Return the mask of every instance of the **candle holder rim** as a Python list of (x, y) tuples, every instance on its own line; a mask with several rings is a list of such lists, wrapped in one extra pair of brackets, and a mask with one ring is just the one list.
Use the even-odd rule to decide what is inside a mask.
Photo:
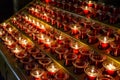
[(101, 62), (106, 60), (107, 58), (107, 56), (105, 55), (99, 54), (95, 54), (98, 55), (99, 55), (103, 58), (101, 60), (97, 60), (92, 57), (92, 55), (93, 57), (95, 53), (90, 55), (89, 54), (90, 59), (94, 61)]
[[(32, 69), (32, 71), (30, 73), (34, 77), (38, 78), (41, 77), (44, 74), (45, 71), (43, 69), (37, 68), (36, 69)], [(39, 75), (35, 74), (35, 73), (38, 70), (40, 74)], [(34, 73), (33, 73), (34, 72)]]
[[(106, 79), (110, 78), (110, 80), (116, 80), (111, 76), (110, 75), (102, 75), (97, 77), (97, 80), (102, 80), (101, 78)], [(100, 79), (99, 79), (100, 78)]]
[[(69, 75), (68, 74), (63, 72), (65, 76), (64, 79), (65, 79), (65, 80), (69, 78)], [(60, 78), (59, 79), (57, 78), (57, 74), (59, 74), (59, 72), (58, 72), (56, 73), (55, 74), (55, 78), (58, 79), (58, 80), (61, 79), (60, 80), (64, 78)]]
[(42, 58), (38, 60), (39, 64), (42, 64), (43, 65), (42, 61), (41, 60), (45, 61), (45, 59), (49, 60), (48, 61), (48, 63), (44, 65), (50, 65), (52, 62), (53, 61), (49, 58), (44, 58), (46, 57)]
[[(64, 57), (63, 55), (64, 59), (71, 60), (75, 60), (77, 57), (77, 55), (73, 53), (67, 53), (69, 54), (64, 54)], [(70, 54), (74, 55), (74, 58), (67, 58), (67, 55), (72, 55)]]
[[(98, 69), (94, 66), (90, 65), (88, 65), (85, 69), (84, 67), (84, 71), (88, 76), (88, 72), (86, 71), (88, 67), (89, 68), (93, 68), (96, 69), (96, 73), (95, 76), (98, 76), (100, 73)], [(92, 69), (90, 69), (90, 70), (91, 70)], [(90, 74), (90, 73), (89, 72), (89, 74)]]
[(85, 68), (90, 64), (88, 62), (84, 62), (85, 64), (81, 66), (80, 66), (73, 62), (75, 62), (74, 60), (72, 63), (75, 67), (80, 68)]
[[(117, 64), (116, 62), (113, 62), (113, 61), (107, 60), (103, 62), (102, 64), (104, 68), (107, 68), (106, 65), (113, 64), (115, 68), (114, 70), (119, 70), (120, 69), (120, 65)], [(108, 63), (107, 62), (108, 62)], [(107, 63), (107, 64), (106, 64)]]
[(99, 41), (104, 42), (104, 38), (106, 37), (107, 41), (105, 42), (108, 43), (114, 41), (116, 39), (106, 36), (104, 36), (98, 35), (97, 37)]

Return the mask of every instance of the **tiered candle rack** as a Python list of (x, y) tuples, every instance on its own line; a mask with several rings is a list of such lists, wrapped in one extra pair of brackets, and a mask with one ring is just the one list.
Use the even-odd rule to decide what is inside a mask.
[[(57, 27), (52, 25), (44, 20), (41, 19), (36, 17), (36, 16), (31, 15), (26, 9), (28, 9), (31, 4), (33, 4), (37, 1), (33, 2), (35, 1), (32, 2), (15, 15), (14, 15), (9, 19), (6, 21), (4, 22), (9, 24), (14, 27), (16, 27), (14, 28), (20, 31), (20, 33), (24, 34), (25, 38), (26, 37), (35, 44), (36, 47), (40, 49), (43, 53), (50, 57), (53, 61), (54, 62), (58, 64), (56, 65), (58, 65), (66, 72), (71, 75), (72, 79), (70, 80), (74, 79), (75, 80), (84, 79), (85, 77), (85, 73), (78, 75), (73, 72), (73, 66), (67, 67), (64, 65), (64, 62), (66, 61), (62, 60), (58, 60), (56, 55), (53, 55), (50, 51), (49, 49), (44, 49), (42, 44), (42, 47), (39, 43), (38, 45), (38, 42), (33, 39), (33, 37), (28, 34), (18, 26), (11, 22), (13, 20), (17, 21), (13, 18), (17, 18), (19, 14), (23, 16), (21, 17), (25, 17), (27, 14), (28, 18), (30, 18), (42, 24), (46, 27), (49, 29), (47, 30), (51, 29), (56, 32), (60, 33), (65, 37), (66, 37), (72, 41), (78, 42), (79, 45), (85, 46), (90, 49), (91, 49), (100, 54), (105, 55), (106, 55), (108, 60), (112, 60), (113, 61), (119, 65), (120, 65), (119, 59), (120, 57), (114, 57), (108, 54), (106, 54), (106, 51), (108, 50), (104, 50), (98, 49), (98, 43), (94, 44), (92, 44), (92, 45), (87, 42), (87, 39), (81, 39), (77, 38), (73, 35), (69, 34), (69, 32), (66, 32), (62, 29), (57, 28)], [(21, 75), (24, 78), (21, 80), (26, 80), (31, 79), (31, 77), (24, 73), (27, 73), (21, 68), (21, 64), (17, 63), (16, 62), (13, 56), (12, 58), (9, 54), (9, 50), (7, 51), (5, 50), (7, 47), (3, 45), (2, 41), (0, 45), (2, 46), (0, 48), (4, 54), (7, 58), (8, 60), (12, 60), (10, 62), (10, 64), (20, 78)], [(90, 19), (89, 19), (90, 21), (95, 22), (108, 27), (112, 27), (111, 28), (119, 31), (119, 28), (116, 28), (112, 26), (110, 26), (106, 24), (104, 24), (100, 22)], [(71, 14), (84, 19), (88, 19), (85, 17), (81, 16), (74, 13), (73, 13), (63, 10), (60, 9), (62, 11), (67, 12), (65, 13)], [(38, 1), (36, 2), (44, 5), (50, 5), (48, 4), (42, 3), (41, 1)], [(57, 8), (55, 9), (59, 9), (59, 8)], [(115, 78), (117, 79), (116, 76)]]

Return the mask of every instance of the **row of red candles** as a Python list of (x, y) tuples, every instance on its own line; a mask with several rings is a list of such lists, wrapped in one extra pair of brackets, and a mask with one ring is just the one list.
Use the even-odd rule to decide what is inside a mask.
[[(91, 43), (95, 43), (97, 40), (97, 36), (101, 34), (100, 30), (101, 32), (102, 30), (102, 34), (107, 36), (112, 37), (114, 36), (115, 37), (115, 41), (119, 42), (119, 34), (117, 32), (116, 33), (114, 29), (107, 27), (101, 27), (103, 26), (95, 23), (95, 25), (91, 23), (94, 23), (92, 22), (87, 23), (84, 19), (80, 24), (81, 24), (81, 23), (85, 25), (85, 26), (81, 28), (82, 27), (78, 27), (81, 25), (77, 25), (77, 23), (76, 24), (75, 28), (74, 25), (66, 23), (64, 27), (64, 31), (66, 32), (66, 28), (67, 29), (71, 28), (71, 33), (69, 34), (73, 33), (71, 34), (76, 35), (77, 33), (77, 37), (79, 37), (83, 38), (87, 36), (88, 34), (88, 39), (89, 41), (87, 42)], [(44, 13), (42, 18), (42, 16), (39, 16), (40, 13), (39, 12), (38, 15), (37, 15), (36, 15), (37, 13), (36, 13), (33, 11), (29, 13), (31, 13), (31, 14), (37, 16), (35, 17), (38, 17), (46, 21), (47, 23), (48, 21), (49, 16), (44, 16)], [(115, 43), (115, 44), (112, 43), (112, 46), (113, 48), (113, 44), (114, 46), (114, 49), (112, 48), (112, 50), (115, 51), (115, 55), (113, 53), (114, 56), (118, 56), (120, 54), (116, 54), (119, 53), (119, 49), (117, 47), (118, 47), (120, 46)], [(56, 19), (57, 22), (56, 23), (59, 24), (57, 26), (60, 30), (62, 28), (60, 24), (62, 24), (60, 20), (59, 23)], [(106, 48), (108, 48), (108, 44), (106, 45), (107, 44), (104, 45), (103, 43), (103, 47)], [(54, 20), (54, 22), (49, 22), (52, 24), (56, 22)], [(89, 33), (90, 28), (92, 28), (90, 32)], [(88, 26), (87, 28), (83, 28), (87, 26)], [(77, 21), (75, 22), (80, 22), (81, 21)], [(68, 32), (70, 31), (68, 30), (67, 30)], [(115, 45), (116, 46), (116, 50), (115, 47)]]
[[(105, 3), (100, 2), (102, 3), (96, 3), (93, 1), (81, 1), (77, 3), (66, 2), (63, 0), (62, 2), (56, 1), (58, 2), (54, 1), (52, 2), (55, 3), (54, 6), (58, 6), (56, 7), (60, 8), (70, 11), (74, 12), (81, 15), (85, 15), (83, 14), (88, 15), (89, 13), (89, 17), (98, 18), (100, 20), (109, 20), (109, 23), (118, 23), (119, 19), (120, 19), (119, 16), (120, 9), (111, 5), (105, 5)], [(49, 5), (53, 5), (54, 4), (50, 3)], [(105, 14), (106, 13), (108, 14)]]
[[(21, 41), (26, 38), (24, 36), (23, 37), (21, 33), (10, 25), (6, 23), (4, 23), (4, 24), (0, 26), (0, 33), (1, 33), (0, 37), (3, 41), (4, 43), (10, 51), (11, 54), (9, 55), (15, 55), (16, 58), (23, 64), (25, 68), (28, 72), (29, 73), (36, 78), (34, 79), (37, 80), (49, 80), (47, 79), (53, 76), (56, 76), (52, 78), (54, 78), (54, 80), (63, 78), (64, 76), (64, 80), (68, 79), (69, 77), (69, 75), (65, 72), (61, 71), (57, 71), (61, 68), (59, 67), (55, 64), (54, 64), (52, 60), (40, 51), (39, 49), (35, 48), (34, 44), (29, 43), (24, 44), (24, 43), (23, 41), (21, 45)], [(36, 61), (35, 63), (31, 56), (33, 56), (35, 60), (36, 59), (37, 59), (39, 63), (39, 64), (43, 66), (41, 70), (39, 67), (40, 67), (37, 63)], [(43, 68), (46, 68), (47, 70), (46, 72)], [(31, 47), (26, 45), (32, 45)]]
[[(28, 23), (28, 24), (31, 24), (31, 21), (28, 21), (24, 23)], [(16, 21), (13, 21), (15, 25), (16, 21), (18, 21), (17, 19)], [(35, 26), (36, 24), (32, 23), (33, 26)], [(76, 50), (75, 51), (73, 50), (73, 52), (75, 52), (76, 53)], [(65, 62), (68, 63), (68, 60)], [(20, 23), (22, 23), (21, 21)], [(36, 28), (34, 27), (34, 28)], [(64, 49), (62, 48), (62, 49)], [(20, 19), (19, 19), (20, 20)], [(25, 20), (26, 21), (26, 20)], [(23, 29), (23, 28), (22, 28)], [(58, 54), (59, 54), (59, 53)], [(61, 53), (60, 53), (61, 54)], [(71, 55), (71, 54), (70, 55)], [(73, 54), (72, 54), (73, 55)]]

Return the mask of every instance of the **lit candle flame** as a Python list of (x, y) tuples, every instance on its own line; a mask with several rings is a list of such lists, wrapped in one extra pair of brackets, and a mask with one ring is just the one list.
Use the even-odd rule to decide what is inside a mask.
[(16, 53), (16, 54), (20, 52), (20, 48), (19, 50), (17, 47), (14, 49), (14, 53)]
[(59, 36), (59, 40), (63, 39), (62, 38), (62, 36)]
[(77, 28), (77, 26), (74, 26), (74, 30), (78, 29)]
[(85, 10), (88, 10), (88, 7), (86, 5)]
[(12, 33), (12, 28), (11, 27), (8, 29), (10, 33), (11, 31)]
[(38, 26), (40, 26), (40, 23), (38, 22), (35, 24)]
[(25, 19), (28, 20), (28, 16), (25, 16)]
[(41, 29), (45, 29), (44, 25), (41, 25)]
[(3, 26), (6, 26), (8, 24), (4, 23), (3, 22)]
[(36, 75), (39, 75), (39, 73), (40, 72), (36, 71)]
[(89, 1), (89, 4), (93, 3), (91, 2), (93, 1)]
[(16, 21), (16, 18), (14, 16), (13, 20)]
[(44, 35), (42, 33), (41, 35), (41, 39), (44, 39)]
[(12, 45), (12, 41), (9, 40), (8, 43), (8, 45)]
[(35, 12), (38, 12), (37, 8), (36, 10), (35, 8)]
[(117, 68), (112, 64), (108, 64), (107, 67), (109, 70), (115, 70)]
[(107, 37), (104, 37), (104, 43), (107, 43)]
[(27, 45), (28, 41), (27, 43), (27, 40), (22, 40), (22, 44)]
[(75, 47), (75, 49), (78, 49), (78, 44), (76, 42)]

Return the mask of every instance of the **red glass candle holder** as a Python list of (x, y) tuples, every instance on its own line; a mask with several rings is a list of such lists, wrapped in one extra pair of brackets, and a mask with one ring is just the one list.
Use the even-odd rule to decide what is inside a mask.
[(41, 51), (39, 49), (35, 47), (36, 48), (33, 48), (27, 51), (31, 54), (37, 54)]
[(117, 71), (117, 73), (120, 80), (120, 70)]
[(96, 35), (101, 33), (103, 27), (99, 24), (95, 23), (94, 23), (91, 28), (92, 28), (93, 33)]
[(10, 49), (14, 48), (17, 43), (13, 40), (11, 40), (3, 42), (6, 44), (9, 49)]
[(96, 67), (94, 66), (89, 66), (84, 69), (84, 70), (87, 75), (88, 80), (95, 80), (96, 78), (100, 73)]
[(106, 60), (106, 56), (104, 55), (99, 54), (97, 53), (93, 53), (95, 54), (91, 54), (90, 57), (90, 58), (95, 66), (99, 68), (102, 68), (102, 63)]
[(99, 48), (103, 49), (107, 49), (108, 48), (110, 44), (109, 43), (115, 40), (113, 39), (115, 38), (106, 37), (108, 36), (98, 36), (99, 44)]
[(63, 55), (68, 53), (68, 49), (67, 49), (63, 47), (60, 47), (55, 49), (56, 54), (58, 54), (58, 59), (61, 59), (59, 60), (63, 59)]
[(75, 25), (71, 27), (71, 31), (73, 35), (80, 33), (79, 32), (79, 28)]
[(115, 56), (117, 56), (115, 57), (120, 56), (120, 45), (118, 41), (118, 43), (116, 42), (111, 42), (110, 44), (111, 50), (110, 51), (111, 55)]
[(87, 34), (88, 38), (88, 43), (93, 44), (97, 42), (98, 41), (97, 36), (97, 35), (92, 32), (88, 32)]
[(33, 60), (31, 57), (27, 56), (27, 57), (20, 59), (20, 62), (25, 65), (30, 63), (34, 61)]
[(71, 42), (70, 45), (71, 49), (72, 47), (73, 53), (78, 54), (79, 53), (79, 49), (83, 46), (81, 46), (76, 42)]
[(50, 77), (54, 77), (56, 73), (60, 70), (59, 66), (54, 63), (51, 63), (51, 64), (46, 67), (46, 68), (48, 72), (48, 76)]
[(22, 52), (23, 50), (23, 48), (21, 46), (17, 45), (15, 47), (11, 49), (11, 52), (15, 53), (13, 54), (18, 54)]
[(82, 39), (83, 39), (87, 38), (87, 34), (89, 31), (90, 30), (86, 28), (82, 28), (80, 29), (80, 33), (79, 37)]
[(93, 7), (93, 2), (92, 1), (88, 1), (88, 7)]
[(5, 34), (5, 30), (4, 29), (0, 27), (0, 38)]
[(32, 77), (33, 75), (34, 79), (35, 80), (41, 80), (41, 76), (44, 74), (44, 70), (40, 69), (40, 68), (36, 69), (33, 69), (30, 73)]
[(39, 36), (39, 34), (35, 37), (37, 37), (38, 41), (39, 44), (43, 43), (45, 40), (45, 35), (44, 34), (40, 34)]
[(28, 54), (27, 53), (23, 51), (23, 52), (16, 54), (15, 53), (16, 58), (20, 59), (25, 58)]
[(59, 44), (63, 44), (64, 43), (64, 39), (63, 35), (58, 35), (57, 34), (56, 39)]
[(69, 75), (67, 73), (58, 71), (55, 75), (55, 80), (68, 80), (69, 79)]
[(104, 67), (106, 72), (108, 73), (106, 74), (113, 75), (114, 75), (116, 71), (120, 69), (120, 65), (119, 65), (115, 62), (108, 60), (103, 62), (103, 67)]
[(112, 76), (108, 75), (104, 75), (100, 76), (96, 79), (99, 80), (114, 80), (114, 78)]
[(89, 10), (87, 6), (86, 5), (84, 9), (83, 7), (83, 11), (86, 16), (89, 12)]
[(45, 57), (45, 54), (41, 52), (33, 54), (32, 53), (33, 58), (38, 60)]
[(76, 74), (80, 74), (84, 72), (84, 67), (85, 69), (88, 65), (89, 64), (85, 61), (78, 59), (76, 59), (76, 60), (72, 62), (72, 63), (74, 67), (74, 73)]
[(24, 68), (26, 68), (24, 69), (28, 71), (28, 72), (34, 69), (38, 68), (38, 64), (34, 62), (32, 63), (25, 64)]
[(94, 54), (94, 51), (90, 49), (86, 48), (88, 47), (84, 47), (79, 50), (81, 55), (80, 59), (84, 60), (85, 61), (89, 61), (90, 59), (89, 55), (90, 56), (92, 54)]
[(119, 43), (120, 43), (120, 35), (119, 31), (117, 31), (119, 32), (114, 34), (115, 37), (115, 41)]
[(65, 64), (65, 66), (72, 66), (72, 62), (77, 59), (77, 55), (72, 53), (66, 53), (68, 54), (64, 54)]
[(39, 61), (39, 64), (41, 64), (43, 68), (44, 68), (49, 65), (52, 61), (50, 58), (46, 57), (39, 59), (38, 63)]
[(52, 41), (50, 38), (46, 38), (44, 42), (44, 45), (46, 49), (50, 48), (51, 47)]
[(102, 29), (103, 33), (103, 35), (110, 37), (114, 37), (113, 36), (115, 32), (112, 28), (111, 28), (106, 27)]

